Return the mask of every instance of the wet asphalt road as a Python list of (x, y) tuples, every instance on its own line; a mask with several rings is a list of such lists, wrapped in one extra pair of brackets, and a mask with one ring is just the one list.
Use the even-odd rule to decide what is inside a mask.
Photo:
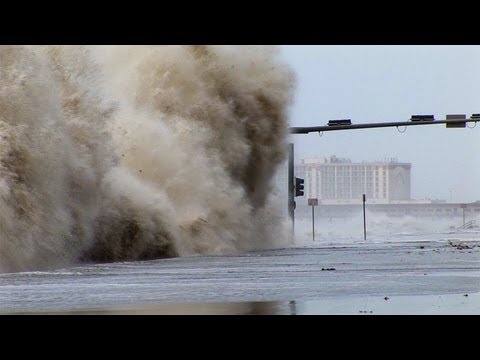
[[(0, 311), (5, 313), (49, 311), (54, 312), (68, 312), (86, 309), (101, 309), (142, 307), (148, 313), (166, 313), (170, 310), (153, 311), (151, 307), (157, 304), (186, 304), (187, 308), (179, 313), (213, 313), (208, 308), (214, 306), (217, 313), (303, 313), (319, 313), (305, 305), (321, 302), (325, 304), (348, 302), (364, 298), (378, 299), (428, 295), (458, 295), (480, 293), (480, 241), (451, 244), (446, 241), (370, 243), (363, 243), (321, 247), (293, 248), (256, 252), (238, 256), (199, 256), (149, 261), (81, 266), (42, 272), (0, 274)], [(239, 305), (233, 310), (219, 303), (242, 304), (256, 304), (246, 310)], [(188, 304), (208, 303), (202, 307), (192, 308)]]

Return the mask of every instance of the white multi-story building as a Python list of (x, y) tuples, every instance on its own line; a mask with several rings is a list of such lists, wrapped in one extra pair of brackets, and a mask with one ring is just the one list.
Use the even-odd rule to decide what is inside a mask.
[(318, 198), (322, 204), (352, 204), (361, 202), (363, 193), (367, 198), (369, 203), (387, 204), (392, 203), (400, 203), (411, 199), (411, 163), (399, 163), (396, 159), (388, 159), (384, 161), (354, 163), (348, 159), (343, 159), (332, 156), (328, 158), (319, 158), (303, 159), (299, 165), (295, 166), (295, 176), (305, 179), (305, 196), (295, 198), (300, 203), (306, 203), (308, 198)]

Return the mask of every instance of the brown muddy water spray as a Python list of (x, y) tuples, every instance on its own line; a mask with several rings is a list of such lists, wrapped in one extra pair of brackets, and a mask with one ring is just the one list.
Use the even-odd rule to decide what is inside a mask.
[(277, 48), (257, 46), (0, 46), (0, 272), (46, 269), (86, 261), (108, 261), (137, 260), (203, 254), (230, 254), (282, 245), (289, 241), (283, 218), (273, 204), (270, 194), (272, 177), (278, 164), (285, 159), (288, 108), (291, 104), (295, 81), (293, 71), (281, 61)]

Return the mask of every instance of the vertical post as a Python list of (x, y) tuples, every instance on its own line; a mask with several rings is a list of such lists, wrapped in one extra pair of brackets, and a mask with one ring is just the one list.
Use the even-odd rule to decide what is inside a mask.
[(366, 196), (367, 195), (363, 194), (363, 213), (364, 229), (364, 240), (366, 240), (366, 219), (365, 208)]
[(297, 315), (296, 306), (296, 301), (289, 301), (289, 305), (290, 315)]
[(314, 220), (315, 222), (314, 217), (314, 209), (315, 207), (312, 203), (312, 229), (313, 241), (315, 241), (315, 233)]
[(290, 143), (288, 147), (288, 213), (292, 223), (292, 237), (294, 240), (294, 212), (295, 208), (294, 195), (294, 144)]
[(463, 228), (465, 228), (465, 210), (467, 206), (467, 204), (462, 204), (460, 205), (463, 211)]

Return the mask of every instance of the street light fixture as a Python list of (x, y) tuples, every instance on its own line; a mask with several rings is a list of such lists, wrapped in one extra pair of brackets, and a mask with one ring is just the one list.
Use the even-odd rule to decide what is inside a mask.
[(412, 115), (410, 121), (434, 121), (434, 115)]
[(333, 126), (346, 125), (350, 125), (352, 124), (351, 119), (342, 119), (340, 120), (331, 120), (328, 122), (328, 126)]

